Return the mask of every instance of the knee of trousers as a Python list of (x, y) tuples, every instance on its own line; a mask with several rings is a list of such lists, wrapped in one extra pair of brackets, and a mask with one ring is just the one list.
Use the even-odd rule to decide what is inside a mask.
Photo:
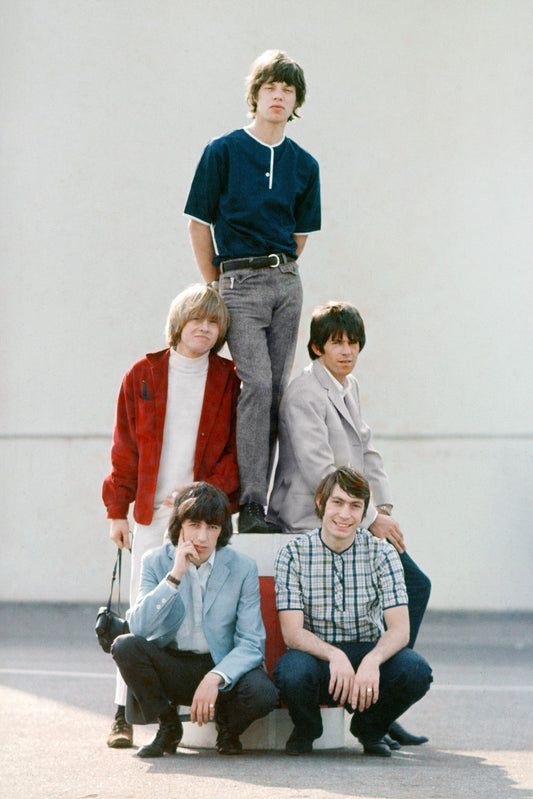
[(413, 677), (413, 686), (416, 690), (417, 699), (423, 697), (429, 689), (433, 680), (432, 670), (428, 663), (422, 656), (418, 655), (418, 662), (415, 675)]
[(265, 673), (265, 678), (261, 683), (257, 685), (254, 695), (257, 712), (262, 716), (266, 715), (279, 706), (280, 704), (279, 690), (269, 676)]
[[(259, 717), (267, 714), (275, 708), (279, 706), (279, 694), (278, 690), (266, 672), (259, 667), (244, 675), (238, 682), (233, 692), (228, 692), (227, 701), (233, 701), (233, 696), (238, 696), (239, 704), (244, 708), (250, 709)], [(224, 694), (219, 694), (220, 698), (224, 699)]]
[(118, 636), (113, 643), (111, 649), (111, 654), (113, 658), (118, 665), (126, 661), (130, 661), (134, 657), (138, 657), (143, 649), (142, 644), (145, 640), (131, 633), (119, 636)]
[(282, 656), (275, 666), (273, 674), (275, 684), (283, 694), (288, 694), (297, 693), (315, 688), (319, 685), (321, 677), (321, 672), (319, 660), (310, 654), (296, 650), (290, 650)]
[(410, 697), (414, 702), (426, 694), (433, 680), (431, 667), (422, 656), (410, 649), (403, 649), (391, 659), (389, 672), (385, 677), (390, 691), (394, 693), (398, 692), (403, 697)]
[(262, 370), (254, 374), (249, 373), (243, 381), (240, 394), (238, 400), (238, 404), (243, 405), (248, 401), (252, 401), (257, 405), (269, 410), (272, 400), (272, 392), (273, 390), (271, 377)]

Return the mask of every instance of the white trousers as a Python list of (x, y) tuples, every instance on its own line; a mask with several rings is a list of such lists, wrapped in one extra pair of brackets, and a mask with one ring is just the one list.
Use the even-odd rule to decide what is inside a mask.
[[(129, 602), (130, 608), (134, 606), (140, 589), (141, 561), (143, 556), (147, 551), (163, 544), (166, 537), (168, 524), (173, 507), (162, 505), (154, 514), (152, 521), (149, 525), (134, 524), (131, 557), (131, 568)], [(125, 706), (126, 700), (127, 686), (117, 668), (116, 679), (115, 704)]]

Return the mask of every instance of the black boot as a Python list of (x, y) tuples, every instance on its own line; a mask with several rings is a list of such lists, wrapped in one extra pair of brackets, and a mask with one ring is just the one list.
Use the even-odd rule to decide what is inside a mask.
[(218, 701), (216, 709), (215, 722), (217, 731), (216, 748), (219, 754), (228, 755), (237, 755), (242, 753), (242, 744), (239, 739), (239, 735), (235, 731), (230, 728), (227, 717), (226, 708), (223, 702)]
[(172, 721), (160, 721), (158, 732), (152, 741), (138, 750), (137, 755), (142, 758), (151, 758), (162, 757), (164, 753), (175, 754), (177, 748), (181, 740), (183, 733), (183, 729), (182, 724), (176, 713), (176, 719)]

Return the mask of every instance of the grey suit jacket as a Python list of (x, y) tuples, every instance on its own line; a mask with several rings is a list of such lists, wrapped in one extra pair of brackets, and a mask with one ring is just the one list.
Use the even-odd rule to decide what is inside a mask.
[(372, 445), (370, 429), (361, 418), (358, 384), (350, 375), (350, 390), (347, 399), (350, 411), (328, 372), (319, 361), (315, 359), (303, 372), (290, 383), (282, 399), (279, 417), (279, 456), (267, 518), (286, 532), (308, 531), (317, 526), (317, 518), (314, 513), (314, 492), (321, 479), (339, 467), (350, 466), (364, 474), (370, 484), (373, 500), (363, 521), (363, 526), (368, 527), (377, 515), (375, 504), (392, 504), (389, 482), (379, 453)]
[[(265, 632), (261, 614), (258, 573), (256, 561), (226, 545), (217, 551), (212, 571), (208, 580), (203, 605), (203, 628), (215, 666), (230, 680), (229, 688), (246, 673), (262, 664), (264, 658)], [(155, 642), (161, 649), (174, 640), (192, 597), (190, 578), (186, 572), (177, 590), (164, 578), (173, 566), (175, 548), (170, 542), (146, 553), (142, 559), (140, 592), (136, 603), (129, 616), (130, 632)]]

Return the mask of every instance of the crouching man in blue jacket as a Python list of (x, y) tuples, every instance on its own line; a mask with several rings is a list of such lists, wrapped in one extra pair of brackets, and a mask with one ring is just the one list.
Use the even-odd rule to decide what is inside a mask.
[(265, 631), (261, 615), (258, 574), (256, 562), (226, 546), (232, 534), (230, 507), (226, 495), (217, 487), (201, 482), (185, 487), (177, 497), (169, 528), (170, 542), (146, 553), (142, 560), (140, 593), (129, 619), (131, 633), (117, 638), (112, 649), (112, 654), (137, 706), (136, 723), (160, 723), (155, 739), (138, 751), (139, 757), (159, 757), (166, 753), (174, 754), (184, 732), (177, 713), (177, 705), (190, 706), (191, 720), (201, 725), (214, 720), (217, 728), (217, 749), (220, 754), (238, 754), (243, 750), (239, 737), (254, 720), (266, 715), (278, 705), (278, 692), (263, 667)]

